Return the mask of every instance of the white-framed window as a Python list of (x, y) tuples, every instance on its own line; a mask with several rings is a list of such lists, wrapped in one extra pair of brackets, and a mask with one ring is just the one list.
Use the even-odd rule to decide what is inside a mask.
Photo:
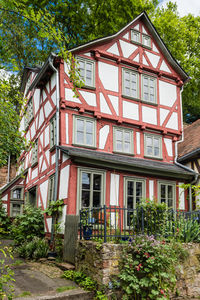
[(36, 140), (32, 148), (32, 161), (31, 159), (32, 165), (35, 165), (38, 161), (38, 140)]
[(157, 85), (157, 79), (154, 77), (149, 76), (145, 74), (142, 74), (142, 100), (147, 102), (150, 103), (157, 103), (156, 95), (157, 95), (156, 91)]
[(99, 207), (103, 205), (105, 200), (105, 172), (100, 170), (84, 168), (79, 168), (78, 171), (78, 176), (77, 193), (78, 197), (77, 202), (77, 214), (81, 208), (86, 208)]
[(132, 154), (134, 153), (133, 144), (133, 130), (120, 127), (113, 127), (113, 147), (114, 151), (119, 152), (130, 154)]
[(139, 80), (138, 73), (133, 70), (124, 68), (122, 70), (122, 91), (123, 95), (129, 97), (134, 98), (138, 98), (139, 94), (139, 90), (138, 86)]
[(145, 34), (142, 34), (142, 44), (147, 47), (150, 48), (151, 48), (151, 37)]
[(174, 182), (159, 181), (158, 184), (158, 201), (161, 203), (165, 203), (169, 209), (170, 208), (175, 209), (176, 207), (176, 195), (175, 190), (176, 192), (176, 186)]
[(92, 118), (86, 117), (82, 117), (75, 115), (74, 116), (74, 128), (73, 135), (74, 133), (73, 140), (74, 144), (80, 145), (88, 147), (96, 147), (96, 120)]
[(52, 201), (54, 200), (54, 192), (55, 180), (55, 176), (54, 174), (50, 176), (48, 182), (48, 204)]
[(145, 156), (155, 158), (162, 158), (162, 137), (158, 135), (150, 134), (145, 134), (144, 137), (144, 152)]
[(135, 30), (131, 30), (131, 40), (134, 42), (138, 43), (142, 42), (140, 41), (140, 37), (141, 35), (139, 31)]
[(31, 98), (28, 103), (25, 111), (25, 115), (24, 120), (25, 124), (25, 128), (26, 130), (29, 124), (32, 120), (34, 116), (33, 115), (33, 102), (32, 98)]
[(22, 214), (23, 210), (24, 198), (24, 187), (20, 186), (16, 186), (11, 190), (10, 205), (10, 216), (12, 217), (16, 217), (18, 215)]
[(56, 116), (54, 115), (50, 121), (50, 147), (51, 149), (54, 145), (55, 147), (56, 139)]
[(14, 187), (11, 191), (11, 199), (14, 200), (23, 200), (23, 198), (24, 188), (20, 186), (18, 186)]
[[(146, 188), (146, 182), (144, 179), (131, 177), (125, 177), (124, 180), (124, 207), (130, 209), (130, 210), (135, 209), (136, 209), (136, 205), (139, 204), (142, 199), (145, 198)], [(129, 226), (131, 225), (132, 217), (134, 213), (133, 211), (127, 211), (127, 212), (125, 216), (125, 223), (124, 221), (125, 226)]]
[(83, 82), (85, 86), (90, 87), (95, 87), (95, 62), (89, 59), (84, 58), (80, 57), (77, 58), (78, 62), (78, 67), (80, 74), (81, 79)]

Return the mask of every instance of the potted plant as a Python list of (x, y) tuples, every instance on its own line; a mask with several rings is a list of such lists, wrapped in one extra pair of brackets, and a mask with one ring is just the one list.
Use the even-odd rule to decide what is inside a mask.
[(90, 240), (92, 235), (93, 229), (93, 225), (91, 225), (95, 223), (95, 219), (93, 218), (89, 218), (89, 210), (85, 209), (81, 211), (80, 216), (80, 222), (83, 234), (83, 236), (85, 240)]

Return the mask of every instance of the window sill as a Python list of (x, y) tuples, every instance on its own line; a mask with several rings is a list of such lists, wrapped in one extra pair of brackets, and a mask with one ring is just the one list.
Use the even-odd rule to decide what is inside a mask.
[(117, 151), (113, 150), (113, 153), (122, 155), (131, 156), (135, 156), (135, 154), (133, 153), (129, 153)]
[(153, 159), (162, 161), (164, 159), (161, 157), (156, 157), (152, 156), (144, 155), (144, 158)]
[(158, 104), (156, 103), (149, 102), (141, 99), (140, 101), (145, 104), (148, 104), (154, 106), (158, 106)]
[(138, 41), (131, 40), (131, 43), (141, 46), (142, 46), (142, 43), (140, 42), (136, 42)]
[(152, 50), (153, 49), (149, 46), (147, 46), (143, 44), (141, 44), (142, 47), (148, 49), (148, 50)]
[(122, 94), (121, 96), (124, 98), (133, 100), (137, 101), (141, 101), (140, 100), (139, 98), (136, 98)]
[(85, 85), (81, 87), (78, 88), (85, 89), (96, 90), (96, 87), (92, 86), (89, 86)]
[(97, 149), (97, 147), (96, 146), (92, 146), (80, 144), (75, 143), (77, 144), (74, 143), (71, 145), (85, 148), (93, 149)]

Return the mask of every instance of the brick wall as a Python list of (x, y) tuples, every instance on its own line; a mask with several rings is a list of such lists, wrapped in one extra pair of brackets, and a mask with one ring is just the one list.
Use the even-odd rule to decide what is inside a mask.
[[(0, 169), (0, 188), (6, 184), (7, 182), (8, 173), (8, 169), (7, 165), (1, 168)], [(14, 163), (11, 164), (10, 173), (10, 182), (14, 177), (15, 179), (16, 173), (16, 164)]]

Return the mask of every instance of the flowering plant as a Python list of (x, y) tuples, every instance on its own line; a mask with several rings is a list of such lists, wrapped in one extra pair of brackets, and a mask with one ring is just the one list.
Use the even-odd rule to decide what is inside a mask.
[(132, 299), (136, 300), (141, 299), (149, 299), (160, 300), (169, 299), (169, 294), (174, 289), (176, 281), (175, 268), (178, 262), (180, 245), (177, 252), (177, 247), (174, 242), (167, 243), (164, 241), (155, 240), (153, 236), (143, 236), (141, 235), (132, 240), (124, 249), (123, 257), (120, 266), (121, 269), (119, 277), (121, 286), (124, 293), (123, 299)]

